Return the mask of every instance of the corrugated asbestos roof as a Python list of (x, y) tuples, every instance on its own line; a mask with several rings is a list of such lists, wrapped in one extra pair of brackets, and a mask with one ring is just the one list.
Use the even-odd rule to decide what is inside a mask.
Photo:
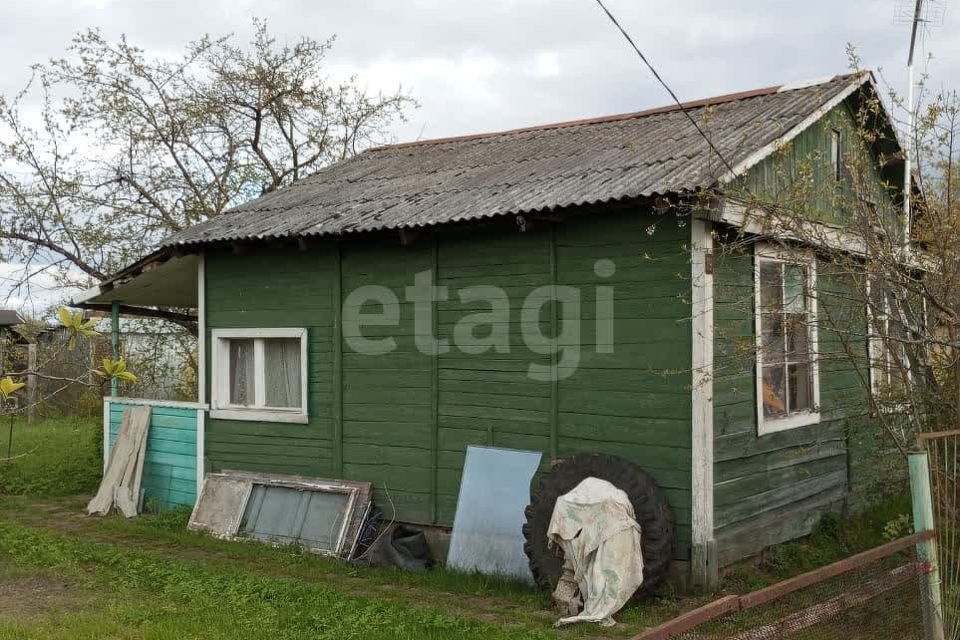
[[(641, 112), (502, 132), (378, 147), (326, 168), (287, 187), (237, 207), (212, 220), (196, 225), (164, 240), (162, 246), (283, 237), (312, 236), (424, 226), (660, 194), (686, 192), (714, 185), (727, 169), (677, 106)], [(864, 81), (863, 75), (843, 75), (813, 84), (775, 87), (688, 103), (684, 107), (712, 140), (730, 165), (736, 166), (790, 130), (843, 91)]]

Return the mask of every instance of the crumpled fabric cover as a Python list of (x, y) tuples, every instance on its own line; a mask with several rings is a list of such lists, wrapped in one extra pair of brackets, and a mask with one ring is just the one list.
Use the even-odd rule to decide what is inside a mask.
[(107, 515), (115, 505), (128, 518), (136, 517), (138, 510), (140, 489), (151, 416), (151, 407), (146, 405), (125, 408), (117, 438), (111, 450), (107, 467), (97, 493), (90, 501), (87, 506), (88, 515)]
[(635, 520), (633, 507), (626, 493), (604, 480), (591, 477), (584, 480), (571, 491), (557, 499), (547, 534), (550, 545), (558, 545), (564, 551), (564, 570), (553, 597), (569, 614), (556, 622), (557, 626), (583, 621), (599, 623), (603, 626), (612, 626), (615, 622), (612, 617), (628, 601), (643, 582), (643, 563), (640, 527)]

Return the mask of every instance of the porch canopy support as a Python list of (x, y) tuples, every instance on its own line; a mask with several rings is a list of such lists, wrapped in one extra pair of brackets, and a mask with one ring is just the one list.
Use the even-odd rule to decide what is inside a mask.
[[(184, 255), (161, 249), (124, 269), (109, 279), (83, 292), (69, 303), (71, 307), (101, 311), (109, 311), (111, 319), (111, 342), (113, 359), (120, 358), (120, 328), (119, 319), (121, 315), (162, 319), (175, 323), (185, 328), (202, 341), (198, 326), (202, 307), (203, 255), (188, 254)], [(118, 395), (118, 383), (114, 378), (111, 389), (113, 397)]]

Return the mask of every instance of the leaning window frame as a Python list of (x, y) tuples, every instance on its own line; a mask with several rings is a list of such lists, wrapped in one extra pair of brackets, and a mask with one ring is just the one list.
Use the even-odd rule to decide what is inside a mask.
[[(212, 393), (210, 415), (212, 419), (306, 424), (309, 419), (308, 406), (307, 347), (307, 330), (303, 328), (238, 328), (234, 329), (212, 329), (211, 334), (211, 367)], [(234, 405), (230, 403), (230, 375), (229, 350), (226, 346), (228, 339), (254, 339), (254, 388), (258, 397), (265, 392), (265, 371), (263, 366), (263, 340), (271, 338), (299, 339), (301, 376), (300, 384), (301, 404), (300, 408), (286, 408)]]
[[(756, 364), (755, 369), (755, 394), (758, 437), (810, 425), (821, 423), (819, 362), (818, 343), (818, 316), (816, 288), (817, 278), (817, 269), (816, 258), (811, 250), (790, 249), (758, 242), (754, 247), (754, 317), (755, 347)], [(810, 320), (809, 325), (808, 344), (812, 377), (812, 409), (798, 412), (777, 418), (765, 417), (763, 406), (763, 375), (761, 310), (761, 265), (763, 261), (804, 265), (807, 269), (807, 291), (809, 292), (807, 313)]]
[[(208, 532), (217, 538), (253, 540), (277, 546), (284, 546), (264, 539), (241, 534), (240, 530), (255, 485), (286, 488), (324, 493), (338, 493), (348, 496), (348, 502), (344, 512), (344, 521), (331, 548), (304, 546), (308, 551), (321, 555), (331, 555), (347, 559), (353, 557), (359, 538), (360, 531), (370, 512), (373, 487), (369, 482), (342, 480), (332, 480), (294, 475), (263, 473), (225, 469), (218, 473), (208, 474), (198, 491), (198, 495), (188, 523), (188, 529)], [(212, 500), (216, 504), (208, 505)]]

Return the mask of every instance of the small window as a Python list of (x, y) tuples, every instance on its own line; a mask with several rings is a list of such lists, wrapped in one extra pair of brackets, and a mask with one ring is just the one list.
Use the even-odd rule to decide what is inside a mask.
[(307, 419), (306, 331), (302, 329), (224, 329), (212, 331), (213, 392), (211, 418), (305, 423)]
[(838, 181), (842, 179), (842, 141), (841, 132), (834, 128), (831, 132), (831, 163), (834, 179)]
[(820, 422), (818, 380), (815, 286), (815, 264), (812, 256), (772, 251), (758, 245), (755, 276), (757, 293), (756, 302), (758, 429), (760, 435)]

